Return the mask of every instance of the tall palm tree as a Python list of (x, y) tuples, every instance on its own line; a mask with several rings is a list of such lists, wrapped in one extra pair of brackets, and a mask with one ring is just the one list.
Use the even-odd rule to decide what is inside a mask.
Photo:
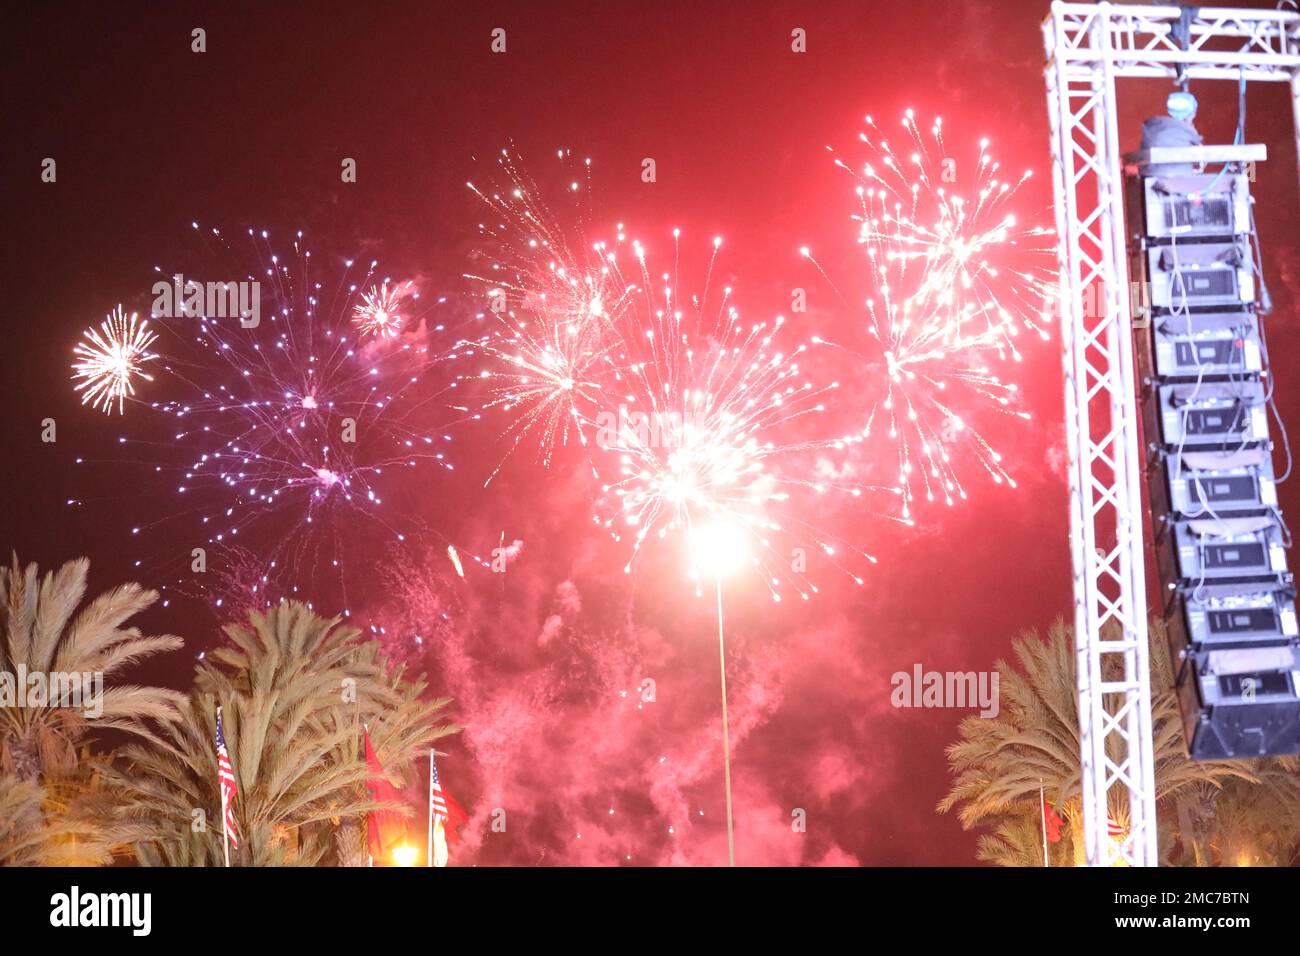
[[(137, 628), (123, 626), (127, 620), (149, 607), (158, 595), (131, 582), (101, 594), (78, 612), (86, 587), (88, 560), (81, 557), (40, 578), (35, 563), (21, 568), (15, 554), (10, 567), (0, 567), (0, 672), (36, 674), (68, 673), (101, 675), (105, 683), (131, 664), (155, 654), (180, 648), (184, 642), (172, 635), (143, 636)], [(75, 769), (78, 746), (93, 728), (121, 730), (149, 739), (153, 734), (146, 722), (174, 719), (182, 694), (160, 688), (115, 684), (70, 707), (67, 701), (51, 701), (39, 706), (0, 707), (0, 770), (9, 772), (28, 785), (37, 786), (49, 775), (66, 774)], [(88, 720), (87, 711), (101, 715)]]
[(194, 692), (181, 708), (181, 718), (164, 729), (160, 741), (130, 745), (122, 750), (123, 764), (113, 776), (126, 815), (153, 827), (153, 836), (136, 844), (137, 857), (147, 865), (220, 865), (223, 851), (215, 750), (215, 707), (223, 707), (223, 726), (238, 787), (234, 810), (241, 843), (234, 860), (254, 865), (313, 864), (346, 857), (350, 846), (336, 832), (378, 807), (363, 790), (368, 771), (359, 755), (360, 728), (365, 724), (390, 773), (401, 775), (437, 738), (460, 729), (439, 719), (448, 699), (423, 700), (424, 682), (408, 680), (401, 668), (389, 668), (373, 643), (359, 641), (359, 631), (318, 615), (299, 602), (285, 602), (265, 613), (251, 612), (248, 627), (233, 624), (225, 629), (230, 645), (210, 654), (197, 670)]
[[(936, 808), (940, 813), (956, 809), (964, 829), (988, 825), (1000, 829), (982, 842), (982, 858), (1001, 863), (1029, 852), (1016, 841), (1029, 832), (1007, 823), (1029, 817), (1036, 820), (1040, 787), (1045, 789), (1047, 802), (1069, 825), (1070, 859), (1080, 865), (1084, 858), (1079, 731), (1072, 629), (1059, 620), (1052, 625), (1045, 640), (1030, 631), (1012, 643), (1019, 669), (1000, 659), (997, 663), (1003, 705), (997, 718), (966, 717), (959, 725), (960, 739), (945, 750), (955, 783)], [(1193, 762), (1186, 757), (1171, 665), (1162, 624), (1156, 620), (1149, 629), (1152, 677), (1152, 717), (1157, 801), (1169, 801), (1205, 785), (1215, 789), (1229, 779), (1258, 780), (1248, 763), (1227, 761)], [(1107, 811), (1121, 826), (1128, 821), (1128, 807), (1117, 800)], [(1041, 862), (1041, 839), (1035, 828), (1032, 839)], [(999, 840), (1009, 845), (999, 849), (992, 844)]]

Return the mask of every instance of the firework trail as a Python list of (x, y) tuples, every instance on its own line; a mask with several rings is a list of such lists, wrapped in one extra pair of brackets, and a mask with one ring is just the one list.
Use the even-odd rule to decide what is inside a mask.
[[(159, 396), (118, 440), (123, 454), (171, 482), (170, 497), (159, 500), (151, 517), (131, 530), (136, 535), (177, 524), (208, 551), (216, 572), (187, 579), (219, 606), (248, 581), (256, 582), (265, 598), (295, 594), (300, 581), (318, 596), (327, 583), (344, 612), (350, 614), (345, 554), (358, 561), (382, 560), (382, 550), (426, 529), (410, 515), (389, 515), (384, 489), (393, 473), (429, 467), (450, 471), (449, 438), (438, 421), (444, 388), (433, 374), (438, 356), (430, 344), (443, 329), (415, 311), (419, 296), (410, 283), (392, 284), (376, 275), (376, 262), (360, 267), (350, 260), (319, 268), (298, 232), (285, 259), (272, 248), (266, 232), (249, 231), (248, 245), (258, 265), (238, 281), (251, 283), (261, 307), (260, 322), (250, 328), (249, 316), (213, 306), (210, 289), (230, 286), (229, 271), (216, 283), (174, 278), (177, 294), (153, 321), (167, 336), (159, 373)], [(228, 260), (247, 270), (248, 254), (233, 251), (218, 229), (204, 236)], [(153, 291), (165, 290), (170, 274), (156, 270), (163, 279)], [(390, 317), (378, 328), (376, 308)]]
[[(1008, 205), (1030, 173), (1005, 182), (984, 138), (980, 140), (973, 161), (960, 163), (947, 152), (940, 119), (922, 136), (910, 109), (902, 120), (910, 151), (903, 161), (869, 118), (861, 139), (872, 155), (857, 171), (837, 157), (834, 162), (858, 179), (856, 222), (872, 293), (865, 301), (871, 353), (866, 356), (840, 344), (882, 374), (884, 396), (870, 405), (859, 441), (882, 431), (894, 446), (904, 517), (910, 517), (917, 496), (952, 504), (968, 496), (956, 463), (963, 450), (970, 452), (994, 482), (1016, 486), (999, 453), (967, 420), (969, 409), (990, 408), (1025, 420), (1030, 416), (1017, 408), (1018, 388), (1001, 369), (1022, 359), (1016, 340), (1025, 329), (1046, 340), (1052, 282), (1050, 228), (1020, 228)], [(807, 247), (800, 251), (831, 281)]]
[(134, 383), (137, 378), (152, 382), (153, 377), (143, 371), (144, 364), (159, 357), (148, 350), (158, 336), (149, 329), (148, 321), (139, 322), (137, 312), (127, 316), (120, 304), (113, 312), (109, 313), (98, 329), (90, 328), (84, 334), (85, 341), (73, 348), (77, 359), (73, 366), (73, 380), (81, 380), (73, 389), (82, 392), (82, 403), (98, 408), (106, 414), (111, 414), (116, 400), (118, 413), (123, 414), (125, 399), (135, 395)]

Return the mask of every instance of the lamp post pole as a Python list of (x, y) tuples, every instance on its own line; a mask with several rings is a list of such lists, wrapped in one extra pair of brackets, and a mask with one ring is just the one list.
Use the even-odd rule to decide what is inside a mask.
[(717, 573), (716, 582), (719, 654), (720, 668), (722, 725), (722, 732), (724, 756), (724, 773), (728, 860), (728, 866), (735, 867), (731, 785), (730, 774), (730, 760), (725, 663), (725, 650), (723, 620), (722, 585), (721, 573)]

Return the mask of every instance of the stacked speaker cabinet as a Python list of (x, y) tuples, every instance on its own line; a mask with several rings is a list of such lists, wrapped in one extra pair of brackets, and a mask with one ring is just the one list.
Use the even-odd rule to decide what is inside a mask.
[(1261, 315), (1257, 312), (1251, 180), (1243, 164), (1225, 163), (1220, 171), (1191, 172), (1217, 148), (1178, 148), (1176, 164), (1154, 162), (1161, 150), (1136, 154), (1128, 184), (1128, 225), (1135, 292), (1134, 325), (1156, 564), (1178, 694), (1189, 752), (1199, 760), (1300, 753), (1300, 645), (1293, 579), (1287, 563), (1291, 539), (1278, 505), (1270, 413), (1273, 383)]

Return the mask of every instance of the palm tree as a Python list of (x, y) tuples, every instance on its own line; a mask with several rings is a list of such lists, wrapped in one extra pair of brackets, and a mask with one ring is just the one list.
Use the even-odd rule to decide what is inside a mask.
[(42, 785), (31, 783), (11, 774), (0, 775), (0, 866), (100, 866), (109, 864), (133, 840), (143, 836), (139, 828), (113, 818), (115, 805), (102, 783), (102, 759), (83, 752), (74, 771)]
[[(976, 856), (980, 861), (1007, 867), (1031, 867), (1043, 865), (1043, 857), (1040, 813), (1027, 811), (1003, 815), (998, 821), (992, 834), (982, 834), (978, 837)], [(1053, 856), (1052, 865), (1061, 865), (1059, 849)]]
[(335, 832), (335, 857), (338, 867), (363, 867), (367, 865), (367, 857), (366, 836), (358, 817), (349, 817), (340, 820)]
[(0, 775), (0, 867), (36, 865), (45, 860), (47, 835), (44, 831), (44, 790), (39, 785), (25, 781), (14, 775)]
[[(1048, 803), (1069, 824), (1069, 858), (1078, 865), (1084, 858), (1079, 731), (1072, 629), (1059, 620), (1052, 625), (1045, 640), (1030, 631), (1012, 643), (1019, 670), (1001, 659), (997, 663), (1003, 704), (997, 718), (966, 717), (959, 726), (960, 739), (945, 750), (955, 783), (936, 808), (942, 813), (956, 808), (964, 829), (992, 825), (996, 834), (981, 841), (981, 858), (995, 863), (1029, 857), (1029, 848), (1020, 842), (1027, 839), (1041, 862), (1041, 839), (1036, 826), (1031, 830), (1016, 823), (1029, 817), (1037, 821), (1040, 786), (1045, 790)], [(1157, 801), (1171, 801), (1203, 787), (1218, 788), (1231, 779), (1258, 781), (1249, 764), (1229, 761), (1194, 762), (1186, 757), (1171, 664), (1161, 622), (1151, 624), (1152, 713)], [(1121, 825), (1128, 821), (1128, 807), (1116, 801), (1107, 811)]]
[(1261, 761), (1257, 766), (1258, 783), (1251, 784), (1235, 780), (1227, 782), (1222, 788), (1208, 790), (1202, 795), (1203, 823), (1198, 820), (1201, 839), (1195, 854), (1197, 865), (1242, 866), (1289, 866), (1295, 864), (1300, 845), (1300, 776), (1297, 772), (1297, 760), (1293, 757)]
[(121, 793), (123, 813), (154, 828), (152, 836), (136, 844), (137, 858), (147, 865), (219, 865), (224, 858), (214, 742), (216, 705), (223, 708), (223, 725), (238, 786), (234, 809), (241, 842), (237, 860), (255, 865), (314, 865), (330, 859), (355, 862), (358, 843), (341, 835), (377, 806), (364, 789), (367, 772), (358, 750), (361, 727), (365, 723), (388, 771), (400, 777), (437, 738), (460, 729), (437, 718), (449, 699), (423, 700), (424, 681), (407, 679), (401, 668), (389, 668), (373, 643), (359, 641), (359, 631), (318, 615), (299, 602), (285, 602), (265, 613), (250, 612), (249, 627), (228, 625), (229, 646), (212, 653), (197, 670), (194, 692), (181, 708), (181, 718), (164, 729), (160, 741), (131, 745), (121, 751), (125, 762), (112, 781)]
[[(10, 567), (0, 567), (0, 670), (12, 674), (93, 674), (106, 680), (131, 664), (155, 654), (180, 648), (184, 642), (174, 635), (143, 636), (137, 628), (123, 626), (127, 620), (149, 607), (158, 595), (131, 582), (101, 594), (78, 612), (86, 587), (88, 560), (82, 557), (39, 579), (35, 563), (21, 569), (15, 554)], [(77, 763), (77, 747), (92, 729), (113, 729), (152, 739), (147, 720), (162, 721), (175, 718), (182, 695), (166, 689), (122, 684), (96, 691), (78, 706), (59, 706), (67, 701), (52, 701), (39, 706), (0, 707), (0, 767), (30, 786), (39, 786), (47, 776), (71, 773)], [(91, 721), (87, 711), (101, 713)]]

